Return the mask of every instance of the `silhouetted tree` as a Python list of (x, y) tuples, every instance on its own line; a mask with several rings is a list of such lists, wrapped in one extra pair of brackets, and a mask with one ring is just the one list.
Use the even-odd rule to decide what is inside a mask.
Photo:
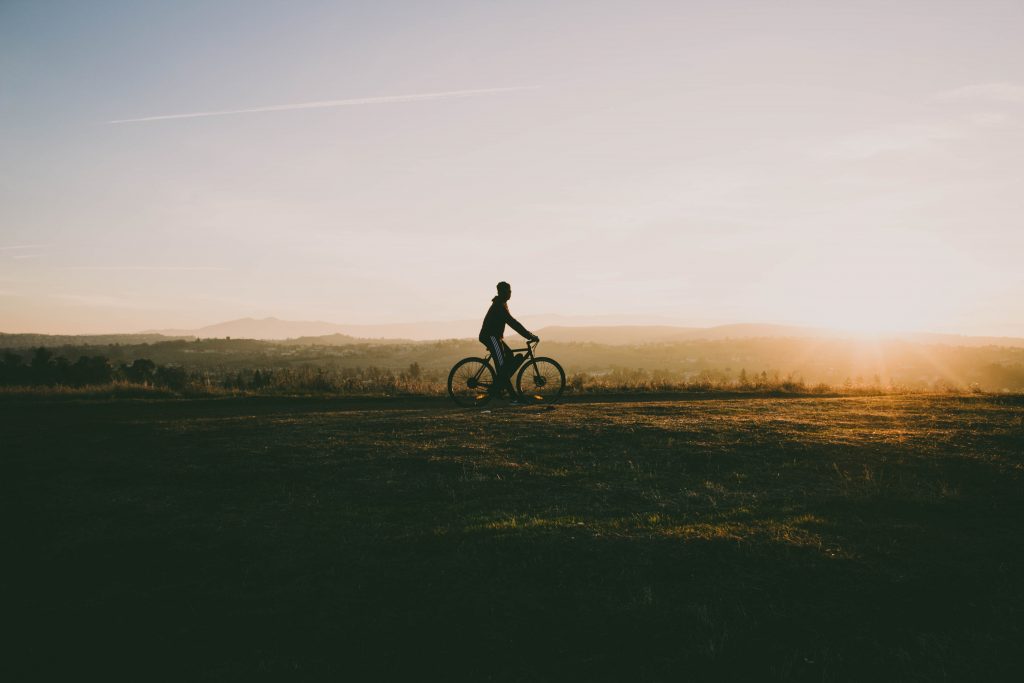
[(129, 366), (124, 366), (123, 371), (125, 376), (130, 382), (142, 384), (149, 384), (153, 383), (156, 368), (156, 364), (152, 361), (148, 359), (137, 359)]
[(6, 351), (0, 364), (0, 384), (9, 385), (15, 385), (27, 383), (28, 380), (29, 368), (25, 366), (21, 356), (10, 351)]
[(34, 350), (30, 364), (33, 369), (40, 369), (47, 368), (52, 366), (53, 353), (44, 347), (39, 347)]
[(67, 369), (66, 382), (74, 386), (105, 384), (110, 382), (113, 378), (113, 370), (107, 358), (100, 356), (87, 357), (82, 355), (78, 361)]
[(183, 367), (174, 366), (159, 366), (156, 370), (154, 379), (156, 384), (176, 391), (180, 391), (186, 387), (188, 379), (187, 374)]
[(36, 384), (53, 384), (56, 379), (56, 364), (53, 358), (53, 353), (44, 347), (40, 347), (34, 350), (30, 363), (31, 373), (31, 383)]

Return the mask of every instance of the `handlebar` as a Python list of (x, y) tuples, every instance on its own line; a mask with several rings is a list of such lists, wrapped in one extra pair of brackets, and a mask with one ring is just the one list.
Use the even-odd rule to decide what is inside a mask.
[(532, 346), (536, 346), (541, 341), (538, 337), (536, 341), (530, 340), (526, 340), (527, 346), (526, 348), (513, 348), (511, 352), (526, 351), (530, 351)]

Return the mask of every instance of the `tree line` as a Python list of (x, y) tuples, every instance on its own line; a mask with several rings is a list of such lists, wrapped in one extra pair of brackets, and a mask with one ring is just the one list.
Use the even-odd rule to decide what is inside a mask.
[(163, 365), (146, 358), (118, 363), (103, 355), (82, 355), (74, 362), (44, 347), (38, 347), (26, 355), (6, 350), (0, 360), (0, 386), (44, 387), (95, 387), (114, 384), (130, 384), (168, 389), (174, 392), (201, 393), (272, 391), (281, 392), (357, 394), (440, 393), (443, 389), (443, 377), (440, 373), (424, 371), (417, 362), (411, 363), (406, 370), (399, 371), (375, 366), (356, 368), (326, 369), (311, 365), (292, 368), (231, 369), (225, 368), (188, 371), (180, 365)]
[(44, 346), (34, 349), (27, 363), (21, 355), (6, 351), (0, 363), (0, 385), (19, 386), (67, 386), (76, 387), (108, 384), (117, 381), (170, 388), (178, 391), (185, 387), (189, 379), (185, 370), (177, 366), (158, 365), (149, 359), (141, 358), (128, 363), (114, 364), (105, 355), (81, 356), (74, 363), (62, 356), (56, 356)]

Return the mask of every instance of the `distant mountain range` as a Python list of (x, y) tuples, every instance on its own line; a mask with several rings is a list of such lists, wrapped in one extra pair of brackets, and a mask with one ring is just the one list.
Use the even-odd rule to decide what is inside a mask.
[(300, 337), (322, 336), (336, 334), (343, 334), (343, 326), (321, 321), (289, 321), (271, 317), (261, 319), (243, 318), (210, 325), (194, 329), (166, 329), (146, 331), (142, 334), (158, 334), (175, 337), (222, 338), (226, 337), (256, 339), (279, 340)]
[[(335, 336), (352, 339), (429, 340), (476, 337), (481, 321), (471, 320), (365, 325), (349, 325), (315, 321), (290, 321), (272, 317), (260, 319), (243, 318), (194, 329), (168, 329), (147, 331), (141, 334), (157, 334), (174, 337), (222, 338), (226, 337), (271, 340), (288, 340)], [(572, 325), (572, 319), (564, 316), (531, 316), (527, 318), (535, 332), (552, 341), (575, 342), (594, 342), (608, 344), (640, 344), (702, 339), (712, 340), (733, 338), (834, 336), (834, 332), (816, 328), (762, 324), (736, 324), (705, 328), (668, 325)]]
[(192, 329), (174, 329), (152, 330), (143, 334), (159, 334), (175, 337), (222, 338), (226, 337), (271, 340), (281, 340), (339, 335), (344, 337), (364, 339), (413, 340), (446, 339), (474, 336), (473, 326), (479, 327), (479, 322), (461, 321), (386, 324), (374, 325), (348, 325), (317, 321), (291, 321), (270, 317), (261, 319), (243, 318)]
[[(400, 342), (476, 338), (480, 321), (470, 320), (371, 325), (347, 325), (316, 321), (291, 321), (274, 318), (242, 318), (194, 329), (174, 329), (152, 330), (136, 334), (76, 335), (0, 334), (0, 348), (66, 345), (89, 345), (154, 343), (171, 339), (221, 338), (287, 341), (292, 344), (343, 345), (367, 341)], [(707, 340), (770, 338), (850, 338), (858, 335), (823, 328), (768, 324), (734, 324), (700, 328), (675, 325), (621, 325), (577, 324), (600, 319), (547, 316), (523, 316), (543, 340), (567, 343), (593, 343), (609, 345), (635, 345)], [(897, 339), (916, 343), (974, 347), (989, 346), (1024, 347), (1024, 338), (988, 337), (927, 333), (883, 334), (886, 339)]]
[[(349, 325), (315, 321), (289, 321), (271, 317), (261, 319), (243, 318), (190, 330), (180, 329), (152, 330), (141, 334), (173, 337), (234, 338), (301, 341), (310, 343), (343, 344), (364, 340), (431, 340), (476, 337), (480, 321), (471, 320), (365, 325)], [(734, 324), (701, 328), (672, 325), (589, 325), (551, 324), (573, 322), (572, 318), (561, 316), (530, 316), (530, 321), (538, 335), (549, 341), (629, 345), (686, 341), (756, 338), (844, 338), (858, 335), (823, 328), (770, 324)], [(883, 336), (921, 343), (960, 346), (1001, 346), (1024, 347), (1024, 339), (1008, 337), (977, 337), (961, 335), (926, 333), (903, 333)]]

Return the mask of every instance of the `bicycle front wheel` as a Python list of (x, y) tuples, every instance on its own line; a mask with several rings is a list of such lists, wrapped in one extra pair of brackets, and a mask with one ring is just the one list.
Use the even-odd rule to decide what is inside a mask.
[(452, 369), (448, 378), (448, 392), (451, 398), (459, 405), (465, 407), (475, 407), (485, 405), (491, 398), (490, 391), (495, 381), (495, 374), (493, 368), (484, 359), (471, 357), (460, 360)]
[(517, 377), (516, 388), (518, 394), (526, 400), (537, 403), (555, 403), (563, 393), (565, 385), (565, 373), (561, 366), (551, 358), (539, 357), (524, 364)]

